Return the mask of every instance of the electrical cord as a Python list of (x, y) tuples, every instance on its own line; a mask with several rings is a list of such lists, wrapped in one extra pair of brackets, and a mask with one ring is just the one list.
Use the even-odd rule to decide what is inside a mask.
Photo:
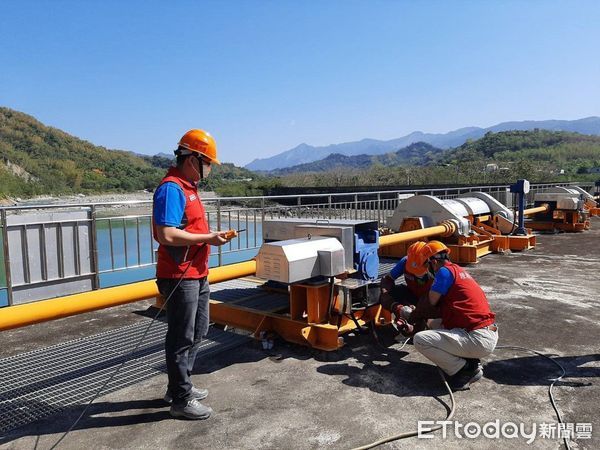
[[(561, 380), (568, 372), (555, 360), (544, 354), (535, 350), (529, 348), (506, 345), (499, 345), (494, 350), (517, 350), (534, 353), (552, 361), (562, 371), (561, 375), (553, 380), (548, 389), (548, 395), (553, 408), (559, 423), (564, 423), (552, 391), (556, 382)], [(352, 449), (353, 450), (363, 450), (376, 447), (383, 444), (401, 439), (404, 439), (418, 435), (419, 431), (410, 431), (387, 437), (378, 441)], [(451, 409), (445, 420), (450, 420), (454, 417), (454, 413), (456, 406), (454, 395), (441, 369), (438, 367), (438, 372), (450, 396)], [(370, 326), (376, 344), (380, 347), (387, 349), (381, 342), (375, 328), (375, 323), (371, 321)], [(442, 428), (442, 425), (438, 425), (421, 432), (421, 434), (432, 433)], [(566, 436), (562, 436), (567, 450), (571, 449)], [(402, 343), (399, 350), (402, 350), (411, 338), (410, 337)]]
[[(566, 371), (563, 366), (554, 359), (542, 353), (535, 350), (523, 347), (515, 346), (499, 346), (495, 349), (509, 349), (530, 352), (543, 357), (551, 361), (562, 371), (561, 375), (553, 380), (549, 387), (548, 392), (551, 404), (556, 414), (559, 423), (564, 424), (561, 414), (557, 406), (553, 393), (553, 388), (556, 382), (561, 381), (564, 376), (566, 375)], [(567, 450), (571, 450), (570, 449), (567, 436), (563, 436), (563, 440)]]
[[(353, 450), (363, 450), (370, 449), (389, 442), (416, 436), (420, 434), (425, 434), (432, 433), (444, 427), (441, 424), (420, 432), (418, 431), (411, 431), (398, 434), (385, 438), (363, 446), (354, 448)], [(450, 410), (445, 420), (449, 421), (453, 418), (455, 411), (455, 407), (456, 407), (454, 395), (441, 369), (438, 368), (438, 372), (450, 396), (451, 404)]]
[(86, 405), (78, 417), (69, 428), (49, 450), (53, 450), (61, 443), (80, 421), (91, 405), (100, 395), (105, 388), (115, 377), (129, 360), (130, 357), (136, 353), (139, 347), (146, 337), (152, 326), (166, 306), (175, 291), (179, 286), (188, 270), (193, 264), (201, 249), (207, 243), (202, 243), (184, 271), (179, 278), (176, 284), (168, 295), (158, 311), (154, 316), (135, 347), (111, 375), (102, 385), (97, 391), (92, 398)]
[[(566, 374), (564, 367), (554, 359), (538, 351), (523, 347), (513, 346), (497, 346), (496, 349), (509, 349), (530, 352), (548, 359), (561, 369), (562, 374), (553, 380), (549, 387), (549, 395), (552, 406), (557, 416), (558, 422), (564, 424), (563, 420), (553, 395), (553, 388), (555, 383), (563, 378)], [(419, 431), (410, 431), (390, 436), (385, 438), (363, 446), (354, 448), (353, 450), (364, 450), (373, 448), (386, 443), (419, 435)], [(453, 418), (455, 410), (455, 399), (452, 391), (441, 369), (438, 368), (438, 372), (450, 396), (451, 404), (451, 408), (445, 420), (448, 421)], [(442, 425), (438, 425), (421, 432), (420, 434), (432, 433), (442, 428)], [(563, 435), (563, 440), (567, 450), (570, 450), (570, 448), (567, 437)], [(401, 349), (408, 342), (409, 338), (403, 343)], [(377, 344), (381, 345), (378, 339)]]

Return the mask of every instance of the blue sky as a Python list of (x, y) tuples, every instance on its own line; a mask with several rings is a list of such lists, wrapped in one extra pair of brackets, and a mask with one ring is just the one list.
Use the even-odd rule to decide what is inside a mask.
[(466, 126), (489, 126), (508, 120), (576, 119), (600, 113), (600, 2), (594, 1), (316, 1), (114, 1), (110, 0), (42, 1), (5, 0), (0, 2), (0, 104), (32, 115), (47, 124), (102, 146), (150, 154), (172, 151), (179, 137), (189, 128), (205, 128), (217, 138), (220, 159), (242, 165), (258, 157), (269, 157), (304, 142), (315, 146), (370, 138), (391, 139), (416, 131), (443, 132)]

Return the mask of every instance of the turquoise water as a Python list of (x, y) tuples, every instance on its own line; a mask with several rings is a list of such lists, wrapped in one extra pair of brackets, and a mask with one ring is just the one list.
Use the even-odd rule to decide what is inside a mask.
[[(98, 261), (100, 273), (99, 279), (101, 288), (116, 286), (155, 278), (155, 268), (152, 264), (152, 253), (157, 249), (158, 245), (151, 237), (151, 227), (149, 218), (140, 218), (139, 223), (134, 219), (118, 219), (110, 221), (101, 219), (97, 223)], [(247, 248), (260, 246), (262, 242), (262, 228), (261, 223), (250, 223), (246, 226), (245, 221), (240, 223), (239, 228), (247, 228), (246, 232), (240, 233), (239, 237), (222, 247), (221, 265), (225, 265), (248, 260), (257, 255), (258, 248)], [(8, 305), (3, 253), (0, 250), (0, 307)], [(219, 265), (218, 248), (211, 247), (211, 255), (209, 259), (209, 267), (215, 267)], [(149, 264), (145, 267), (124, 268), (128, 266)], [(0, 232), (0, 249), (2, 249), (2, 236)], [(211, 228), (216, 230), (216, 223), (212, 223)], [(112, 253), (111, 250), (111, 234), (112, 236)]]
[[(99, 221), (97, 228), (97, 234), (99, 254), (99, 268), (101, 272), (112, 269), (114, 259), (114, 267), (119, 268), (129, 265), (151, 264), (152, 253), (159, 245), (151, 239), (151, 231), (149, 218), (140, 219), (139, 229), (134, 219), (112, 221), (112, 230), (109, 229), (108, 221)], [(225, 265), (248, 260), (257, 255), (258, 249), (247, 248), (260, 246), (262, 242), (262, 227), (260, 223), (256, 223), (256, 231), (253, 223), (248, 223), (248, 229), (230, 242), (222, 247), (221, 264)], [(125, 269), (120, 269), (100, 274), (100, 287), (103, 288), (152, 279), (156, 276), (154, 266)], [(218, 248), (211, 247), (211, 255), (209, 259), (209, 267), (215, 267), (219, 265)], [(112, 231), (113, 252), (111, 257), (110, 243), (111, 231)], [(211, 224), (212, 229), (216, 229), (216, 224)], [(245, 227), (245, 222), (240, 226)], [(138, 241), (140, 251), (138, 252)]]

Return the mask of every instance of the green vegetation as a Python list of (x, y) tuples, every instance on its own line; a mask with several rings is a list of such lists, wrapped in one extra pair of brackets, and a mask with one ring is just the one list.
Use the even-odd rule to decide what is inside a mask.
[(209, 178), (204, 183), (203, 189), (214, 191), (221, 196), (233, 197), (256, 196), (263, 195), (270, 188), (280, 185), (280, 181), (276, 178), (259, 175), (246, 169), (238, 167), (230, 163), (223, 163), (220, 165), (214, 165)]
[(296, 173), (315, 172), (329, 172), (337, 170), (359, 169), (362, 170), (376, 166), (423, 165), (435, 159), (443, 150), (423, 142), (417, 142), (396, 151), (378, 155), (371, 155), (365, 154), (349, 156), (337, 153), (330, 154), (324, 159), (312, 162), (275, 170), (269, 172), (270, 175), (288, 175)]
[(41, 194), (55, 194), (99, 192), (106, 191), (129, 191), (152, 188), (161, 178), (163, 170), (153, 166), (148, 162), (132, 153), (106, 149), (74, 137), (60, 130), (45, 126), (30, 116), (5, 108), (0, 108), (0, 191), (5, 195), (27, 196)]
[[(589, 181), (596, 180), (598, 175), (587, 174), (587, 169), (600, 166), (600, 137), (566, 132), (554, 132), (542, 130), (512, 131), (496, 133), (488, 133), (482, 138), (475, 141), (469, 141), (457, 148), (435, 153), (427, 151), (422, 154), (421, 164), (395, 162), (391, 160), (365, 165), (359, 170), (351, 164), (338, 167), (328, 172), (296, 173), (292, 169), (281, 179), (283, 186), (360, 186), (364, 185), (377, 186), (402, 185), (459, 184), (496, 183), (509, 183), (519, 178), (526, 178), (533, 182), (549, 182), (570, 180)], [(352, 161), (353, 157), (345, 157)]]
[[(588, 174), (588, 169), (600, 166), (600, 137), (567, 132), (554, 132), (536, 129), (532, 131), (489, 132), (483, 138), (465, 143), (457, 148), (443, 151), (424, 143), (416, 143), (397, 151), (380, 155), (366, 155), (348, 156), (333, 154), (320, 161), (276, 171), (269, 175), (257, 174), (229, 163), (214, 167), (203, 188), (214, 191), (221, 196), (246, 196), (263, 195), (268, 189), (278, 186), (300, 187), (385, 186), (447, 184), (510, 183), (519, 178), (526, 178), (533, 182), (547, 182), (571, 180), (590, 181), (598, 179), (598, 175)], [(0, 196), (15, 196), (24, 197), (42, 194), (62, 194), (108, 192), (125, 192), (155, 188), (174, 159), (161, 155), (149, 156), (99, 147), (51, 127), (47, 127), (28, 115), (0, 107)]]
[[(30, 116), (7, 108), (0, 107), (0, 197), (12, 196), (25, 197), (36, 195), (111, 192), (128, 192), (145, 189), (153, 190), (175, 159), (157, 155), (153, 156), (137, 155), (130, 152), (106, 149), (74, 137), (60, 130), (46, 126)], [(278, 180), (261, 176), (230, 164), (216, 165), (205, 188), (226, 196), (262, 195), (264, 189), (276, 185)]]

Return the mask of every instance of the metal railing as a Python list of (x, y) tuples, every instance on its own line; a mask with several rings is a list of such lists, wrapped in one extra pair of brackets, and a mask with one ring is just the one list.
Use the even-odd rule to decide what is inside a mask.
[[(0, 208), (1, 243), (3, 251), (0, 257), (0, 306), (3, 306), (153, 278), (157, 245), (152, 238), (151, 225), (151, 201), (126, 201), (120, 202), (17, 206)], [(511, 199), (507, 185), (498, 185), (383, 191), (271, 196), (212, 198), (203, 200), (211, 229), (245, 229), (238, 238), (221, 247), (213, 248), (210, 261), (212, 267), (248, 259), (255, 255), (262, 242), (262, 223), (265, 219), (288, 218), (315, 218), (376, 220), (383, 224), (403, 198), (412, 195), (433, 195), (443, 199), (449, 199), (468, 192), (480, 191), (488, 193), (509, 207)], [(528, 199), (531, 204), (534, 194), (558, 184), (532, 184)], [(578, 184), (589, 190), (593, 185)], [(567, 186), (575, 183), (564, 183), (557, 185)]]

